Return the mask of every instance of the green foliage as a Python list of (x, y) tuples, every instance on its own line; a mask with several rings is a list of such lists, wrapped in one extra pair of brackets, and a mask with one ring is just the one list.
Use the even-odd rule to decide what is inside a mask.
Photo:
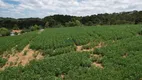
[[(128, 11), (130, 12), (125, 12), (113, 13), (109, 14), (107, 13), (101, 14), (97, 14), (96, 16), (96, 14), (89, 16), (84, 16), (82, 17), (66, 15), (59, 15), (47, 16), (43, 18), (22, 18), (18, 19), (10, 18), (5, 18), (1, 17), (0, 20), (0, 26), (3, 27), (10, 29), (12, 29), (17, 23), (18, 28), (21, 29), (25, 29), (23, 28), (30, 29), (30, 27), (36, 24), (37, 25), (39, 25), (46, 28), (48, 27), (49, 28), (61, 27), (65, 26), (66, 27), (79, 26), (84, 25), (88, 26), (103, 25), (112, 25), (129, 24), (142, 24), (142, 11)], [(61, 25), (63, 26), (58, 26)], [(17, 30), (17, 27), (16, 28)]]
[(32, 26), (30, 29), (32, 30), (30, 31), (35, 31), (40, 29), (40, 26), (36, 25)]
[(49, 26), (49, 22), (46, 22), (45, 25), (46, 28), (50, 27)]
[(25, 30), (22, 30), (21, 33), (22, 34), (26, 32)]
[(93, 26), (93, 22), (89, 21), (89, 22), (84, 25), (90, 26)]
[(67, 27), (80, 26), (81, 26), (81, 24), (79, 20), (74, 20), (76, 21), (70, 21), (66, 23), (65, 23)]
[[(53, 57), (47, 57), (43, 60), (39, 61), (35, 61), (31, 62), (31, 64), (23, 68), (20, 67), (16, 68), (10, 68), (0, 73), (0, 79), (14, 80), (14, 79), (18, 80), (19, 79), (24, 79), (29, 80), (34, 79), (38, 80), (41, 79), (54, 80), (56, 76), (57, 77), (59, 76), (63, 73), (65, 74), (69, 73), (67, 72), (71, 70), (78, 69), (80, 67), (86, 67), (82, 65), (88, 64), (89, 66), (90, 62), (88, 58), (89, 55), (85, 53), (80, 54), (76, 53), (69, 53), (71, 54), (66, 54)], [(3, 76), (5, 75), (7, 74), (7, 76)]]
[(18, 33), (16, 32), (13, 34), (18, 35)]
[(16, 23), (13, 28), (13, 30), (19, 30), (19, 28)]
[(142, 27), (138, 33), (140, 35), (142, 35)]
[(3, 67), (7, 61), (7, 59), (2, 58), (1, 56), (0, 59), (0, 67)]
[(15, 49), (19, 51), (23, 50), (24, 47), (28, 44), (30, 40), (36, 36), (37, 36), (37, 32), (28, 32), (30, 33), (26, 33), (22, 35), (14, 36), (1, 37), (0, 40), (0, 54), (4, 54), (2, 53), (6, 51), (11, 51), (12, 48), (17, 48)]
[(8, 29), (4, 28), (0, 28), (0, 36), (6, 36), (10, 35), (10, 31)]
[[(142, 77), (142, 58), (141, 60), (142, 54), (142, 36), (137, 34), (141, 31), (141, 26), (139, 25), (115, 25), (110, 26), (106, 26), (86, 27), (80, 27), (58, 28), (50, 28), (46, 29), (40, 34), (35, 34), (38, 32), (34, 32), (18, 36), (8, 37), (1, 37), (0, 40), (0, 49), (1, 53), (16, 46), (17, 45), (16, 49), (18, 50), (22, 50), (27, 44), (30, 44), (30, 48), (34, 50), (39, 50), (43, 52), (44, 59), (38, 61), (36, 60), (33, 61), (29, 64), (24, 67), (19, 66), (17, 67), (12, 67), (8, 68), (0, 73), (0, 80), (55, 80), (95, 80), (93, 79), (100, 80), (140, 80)], [(95, 48), (93, 52), (77, 52), (75, 47), (79, 45), (83, 46), (86, 49), (91, 48)], [(98, 63), (98, 65), (102, 65), (104, 67), (102, 68), (95, 66), (95, 63)], [(98, 43), (105, 43), (100, 46), (101, 47), (95, 47), (99, 45), (100, 44)], [(61, 75), (64, 75), (64, 79), (62, 79)]]

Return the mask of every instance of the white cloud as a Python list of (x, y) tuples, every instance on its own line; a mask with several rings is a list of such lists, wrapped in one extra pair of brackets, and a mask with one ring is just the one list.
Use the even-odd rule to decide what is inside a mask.
[(1, 0), (0, 1), (0, 8), (9, 8), (13, 7), (13, 5), (6, 3)]
[[(48, 15), (59, 14), (65, 14), (79, 16), (92, 15), (90, 14), (107, 13), (118, 12), (125, 11), (138, 10), (142, 10), (142, 1), (140, 0), (107, 0), (12, 0), (14, 1), (18, 1), (20, 4), (9, 7), (8, 8), (9, 11), (0, 11), (0, 16), (17, 17), (43, 17)], [(3, 8), (4, 8), (10, 5), (10, 3), (5, 3), (1, 0), (0, 1), (0, 7)], [(9, 15), (9, 12), (11, 12), (11, 15)]]

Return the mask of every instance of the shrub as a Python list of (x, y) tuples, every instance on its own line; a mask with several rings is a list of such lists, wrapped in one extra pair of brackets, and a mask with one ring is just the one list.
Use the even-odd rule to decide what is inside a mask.
[(16, 32), (13, 34), (18, 35), (18, 33)]
[(0, 57), (0, 67), (4, 66), (7, 61), (6, 59)]
[(10, 35), (10, 31), (8, 29), (4, 28), (0, 28), (0, 36), (6, 36)]
[(31, 27), (31, 31), (39, 30), (40, 28), (40, 26), (36, 25), (35, 25)]
[(74, 20), (76, 21), (70, 21), (64, 24), (67, 26), (70, 27), (77, 26), (81, 26), (81, 24), (79, 20)]
[(19, 28), (16, 23), (13, 28), (13, 30), (19, 30)]

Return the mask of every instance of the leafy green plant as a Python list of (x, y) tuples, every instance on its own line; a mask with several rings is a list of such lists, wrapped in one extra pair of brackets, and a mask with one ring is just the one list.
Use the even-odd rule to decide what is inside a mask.
[(3, 67), (7, 61), (7, 59), (2, 58), (1, 56), (0, 59), (0, 67)]

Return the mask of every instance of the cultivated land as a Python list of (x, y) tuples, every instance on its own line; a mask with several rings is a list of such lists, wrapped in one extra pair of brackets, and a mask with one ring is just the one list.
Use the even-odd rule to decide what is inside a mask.
[(142, 80), (142, 25), (116, 25), (114, 26), (106, 26), (84, 27), (79, 27), (57, 28), (48, 28), (41, 32), (38, 31), (26, 33), (22, 35), (10, 37), (0, 37), (0, 80)]

